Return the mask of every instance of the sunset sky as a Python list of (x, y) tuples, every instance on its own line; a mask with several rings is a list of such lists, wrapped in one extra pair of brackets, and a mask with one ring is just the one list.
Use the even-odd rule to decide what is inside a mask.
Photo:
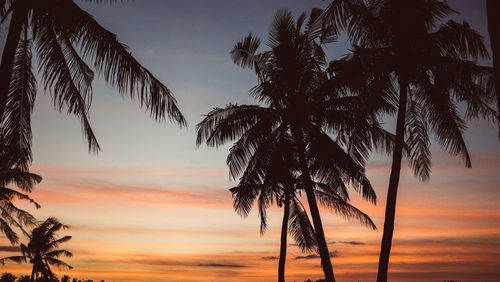
[[(117, 34), (119, 40), (129, 46), (133, 55), (172, 90), (190, 126), (182, 129), (169, 122), (156, 123), (136, 102), (121, 98), (116, 91), (98, 79), (94, 82), (94, 98), (90, 114), (93, 127), (103, 151), (97, 155), (89, 154), (78, 118), (54, 111), (49, 96), (40, 85), (32, 124), (34, 160), (32, 171), (44, 177), (42, 183), (36, 187), (31, 196), (43, 206), (38, 210), (21, 203), (41, 221), (52, 215), (71, 227), (62, 233), (74, 236), (64, 247), (75, 255), (66, 261), (75, 269), (56, 273), (80, 278), (113, 281), (276, 281), (282, 210), (274, 206), (269, 213), (269, 227), (263, 237), (259, 232), (259, 219), (254, 209), (247, 219), (239, 217), (233, 210), (230, 189), (238, 183), (230, 180), (225, 160), (230, 145), (214, 149), (195, 145), (195, 126), (211, 108), (231, 103), (255, 104), (247, 91), (257, 82), (254, 73), (234, 66), (228, 54), (233, 45), (251, 32), (265, 41), (275, 10), (286, 6), (295, 16), (314, 7), (324, 8), (330, 1), (310, 0), (254, 0), (250, 1), (184, 0), (138, 0), (112, 5), (98, 5), (75, 0), (105, 27)], [(405, 162), (399, 189), (395, 231), (389, 271), (390, 281), (499, 281), (500, 273), (500, 146), (497, 126), (486, 121), (470, 122), (465, 138), (471, 154), (473, 169), (465, 168), (459, 157), (450, 156), (433, 145), (433, 163), (431, 181), (422, 183), (415, 179)], [(383, 224), (386, 192), (390, 170), (390, 158), (374, 153), (367, 167), (367, 173), (377, 193), (377, 206), (362, 201), (352, 190), (353, 204), (371, 216), (378, 228), (376, 232), (322, 210), (323, 221), (335, 273), (339, 281), (375, 281)], [(319, 279), (323, 276), (319, 258), (315, 254), (301, 253), (290, 237), (286, 270), (287, 280)], [(488, 48), (485, 1), (451, 0), (450, 5), (461, 13), (455, 19), (466, 20), (485, 37)], [(340, 41), (326, 46), (329, 59), (336, 59), (348, 52), (349, 46), (341, 36)], [(30, 273), (30, 265), (7, 264), (0, 267), (0, 272), (8, 271), (17, 275)], [(0, 240), (0, 257), (16, 255), (17, 251), (3, 236)], [(393, 119), (386, 119), (386, 128), (394, 132)]]

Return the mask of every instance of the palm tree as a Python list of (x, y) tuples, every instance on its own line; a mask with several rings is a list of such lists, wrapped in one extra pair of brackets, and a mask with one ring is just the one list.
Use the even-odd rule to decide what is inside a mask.
[[(364, 159), (372, 148), (390, 139), (388, 134), (381, 128), (377, 121), (375, 108), (387, 110), (391, 106), (377, 98), (348, 95), (347, 86), (351, 80), (341, 76), (330, 79), (326, 71), (327, 65), (322, 44), (333, 41), (335, 36), (322, 32), (321, 10), (313, 9), (307, 22), (305, 12), (300, 16), (295, 24), (289, 11), (282, 9), (276, 13), (269, 35), (269, 51), (257, 53), (261, 40), (250, 35), (236, 44), (231, 53), (235, 64), (253, 69), (258, 77), (259, 84), (250, 91), (264, 105), (230, 105), (212, 110), (198, 126), (197, 144), (205, 143), (209, 146), (219, 146), (230, 140), (238, 140), (230, 151), (236, 161), (230, 171), (233, 176), (239, 175), (246, 168), (247, 160), (259, 146), (271, 136), (286, 135), (291, 137), (296, 148), (299, 171), (306, 195), (314, 227), (317, 244), (325, 276), (328, 281), (335, 281), (327, 245), (316, 200), (313, 176), (333, 187), (343, 187), (343, 183), (351, 183), (356, 189), (361, 190), (364, 197), (375, 204), (376, 196), (364, 172)], [(353, 153), (345, 153), (343, 146)], [(336, 136), (334, 141), (328, 133)], [(381, 83), (373, 86), (382, 88)]]
[[(89, 144), (89, 151), (97, 152), (101, 149), (92, 130), (88, 117), (88, 111), (92, 98), (92, 89), (91, 84), (95, 73), (85, 61), (90, 61), (98, 73), (111, 85), (117, 88), (121, 95), (139, 100), (140, 104), (148, 109), (152, 117), (156, 120), (170, 119), (182, 126), (186, 126), (186, 121), (177, 107), (176, 101), (169, 89), (164, 85), (135, 59), (124, 45), (117, 40), (116, 35), (105, 29), (89, 14), (83, 10), (72, 0), (0, 0), (0, 18), (2, 22), (10, 17), (10, 22), (0, 64), (0, 126), (5, 139), (5, 145), (11, 153), (18, 154), (19, 165), (28, 166), (31, 160), (31, 135), (30, 118), (36, 96), (36, 81), (32, 71), (31, 52), (34, 47), (39, 56), (39, 68), (45, 88), (51, 90), (53, 103), (56, 109), (78, 116), (81, 120), (83, 132)], [(96, 2), (105, 2), (100, 0), (92, 0)]]
[(28, 234), (30, 241), (28, 245), (20, 244), (22, 255), (20, 256), (16, 256), (4, 258), (0, 260), (3, 265), (7, 261), (12, 261), (18, 263), (29, 263), (33, 264), (31, 279), (33, 281), (38, 278), (47, 279), (51, 280), (56, 278), (50, 267), (52, 265), (61, 268), (73, 269), (72, 267), (59, 259), (62, 256), (71, 257), (72, 253), (66, 250), (61, 250), (55, 249), (61, 244), (70, 240), (71, 236), (58, 237), (56, 232), (69, 227), (61, 223), (55, 218), (50, 217), (41, 223)]
[(20, 238), (12, 227), (16, 227), (26, 234), (25, 228), (33, 225), (37, 222), (32, 215), (26, 211), (16, 207), (13, 202), (15, 200), (25, 200), (33, 204), (37, 209), (41, 206), (28, 196), (13, 189), (7, 188), (8, 184), (14, 184), (25, 192), (31, 192), (33, 186), (41, 181), (41, 176), (16, 168), (12, 168), (13, 164), (6, 158), (6, 154), (0, 150), (0, 210), (1, 214), (0, 219), (0, 229), (12, 244), (17, 244)]
[[(392, 79), (399, 87), (398, 109), (395, 142), (386, 206), (386, 210), (377, 281), (387, 281), (387, 272), (393, 233), (397, 193), (405, 141), (409, 145), (407, 154), (416, 175), (423, 181), (429, 179), (431, 160), (429, 131), (433, 132), (438, 142), (445, 150), (454, 155), (461, 155), (467, 167), (472, 165), (462, 134), (466, 127), (464, 118), (469, 119), (478, 117), (495, 119), (496, 113), (490, 106), (493, 98), (492, 91), (491, 68), (478, 66), (476, 60), (488, 56), (482, 37), (465, 22), (459, 23), (451, 20), (444, 24), (439, 25), (443, 18), (455, 12), (447, 3), (436, 0), (414, 0), (408, 1), (388, 0), (351, 1), (334, 0), (325, 11), (325, 18), (330, 26), (330, 32), (345, 28), (354, 46), (354, 52), (349, 58), (351, 64), (358, 64), (358, 68), (367, 70), (377, 77)], [(457, 108), (458, 103), (465, 103), (465, 113), (463, 117)]]
[[(488, 30), (490, 38), (490, 44), (492, 52), (494, 72), (495, 74), (495, 88), (497, 104), (497, 109), (500, 113), (500, 26), (500, 20), (497, 15), (500, 15), (500, 5), (499, 1), (487, 0), (486, 2), (487, 8), (488, 26)], [(500, 119), (500, 116), (497, 117)], [(499, 134), (500, 137), (500, 131)]]
[[(281, 234), (280, 253), (278, 271), (278, 281), (285, 282), (285, 268), (287, 241), (287, 232), (291, 234), (302, 251), (307, 252), (316, 251), (317, 246), (313, 227), (301, 202), (298, 195), (303, 190), (303, 183), (298, 173), (297, 161), (289, 157), (298, 155), (293, 150), (293, 140), (288, 136), (278, 136), (278, 140), (260, 144), (248, 161), (247, 168), (243, 174), (239, 185), (229, 190), (233, 193), (235, 210), (243, 217), (247, 217), (253, 204), (258, 198), (258, 207), (261, 220), (261, 233), (265, 232), (267, 216), (266, 210), (275, 198), (278, 205), (283, 206), (284, 210)], [(343, 216), (356, 218), (372, 229), (377, 229), (369, 217), (354, 207), (347, 203), (348, 194), (338, 195), (345, 191), (329, 187), (323, 183), (315, 183), (315, 192), (322, 204)], [(231, 152), (228, 158), (228, 164), (231, 168), (237, 160)]]

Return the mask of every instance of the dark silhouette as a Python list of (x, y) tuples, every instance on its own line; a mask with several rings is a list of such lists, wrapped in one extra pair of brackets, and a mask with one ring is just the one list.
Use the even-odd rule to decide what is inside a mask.
[(57, 250), (56, 248), (61, 244), (70, 240), (72, 236), (66, 236), (59, 238), (56, 233), (61, 230), (69, 227), (61, 223), (56, 219), (51, 217), (41, 223), (28, 234), (27, 235), (30, 240), (28, 245), (20, 244), (22, 255), (20, 256), (14, 256), (1, 259), (0, 263), (3, 264), (7, 261), (12, 261), (18, 263), (29, 263), (33, 265), (31, 276), (30, 278), (32, 282), (39, 279), (44, 280), (44, 281), (57, 279), (50, 267), (51, 265), (61, 268), (73, 269), (72, 267), (59, 259), (62, 256), (71, 257), (72, 253), (66, 250)]
[[(322, 49), (322, 44), (333, 41), (336, 37), (322, 31), (321, 9), (313, 9), (307, 23), (305, 14), (300, 15), (295, 24), (290, 13), (286, 10), (278, 10), (269, 33), (269, 51), (257, 53), (261, 40), (250, 35), (236, 44), (230, 54), (237, 65), (254, 69), (260, 83), (251, 90), (251, 94), (267, 106), (233, 105), (213, 109), (197, 127), (198, 131), (197, 144), (205, 143), (209, 146), (219, 146), (230, 140), (238, 140), (230, 151), (236, 161), (230, 169), (232, 177), (237, 177), (249, 162), (254, 151), (262, 144), (268, 142), (268, 137), (283, 134), (291, 137), (297, 152), (296, 158), (303, 187), (306, 193), (325, 276), (328, 281), (335, 281), (329, 253), (316, 200), (313, 178), (319, 178), (329, 186), (344, 190), (344, 182), (349, 182), (369, 200), (375, 203), (377, 197), (364, 173), (364, 161), (373, 144), (380, 147), (391, 143), (391, 136), (381, 128), (371, 107), (377, 110), (391, 106), (376, 97), (349, 96), (348, 86), (356, 81), (355, 77), (344, 77), (340, 74), (338, 79), (329, 79), (325, 55)], [(335, 142), (328, 134), (337, 135)], [(344, 152), (344, 145), (349, 153)]]
[(40, 182), (42, 178), (38, 175), (27, 172), (19, 168), (12, 168), (13, 163), (6, 158), (6, 154), (0, 147), (0, 210), (1, 214), (0, 219), (0, 230), (12, 244), (17, 244), (19, 241), (19, 237), (13, 227), (20, 229), (23, 233), (27, 234), (24, 228), (35, 225), (36, 221), (32, 215), (26, 211), (18, 208), (14, 204), (14, 200), (24, 200), (33, 204), (37, 209), (41, 206), (28, 196), (13, 189), (7, 188), (10, 185), (15, 185), (24, 192), (31, 192), (34, 185)]
[[(76, 115), (81, 119), (83, 132), (89, 144), (89, 151), (98, 152), (100, 148), (89, 121), (88, 112), (92, 98), (92, 89), (91, 84), (94, 77), (94, 71), (86, 64), (85, 60), (91, 61), (96, 71), (111, 85), (117, 88), (120, 94), (140, 101), (140, 104), (148, 109), (152, 117), (157, 120), (170, 119), (182, 126), (186, 126), (186, 121), (177, 107), (176, 101), (169, 89), (141, 65), (137, 61), (123, 44), (118, 41), (115, 35), (104, 28), (90, 15), (71, 0), (53, 0), (47, 1), (25, 0), (1, 0), (0, 5), (0, 17), (2, 21), (10, 19), (9, 27), (0, 65), (0, 127), (4, 136), (4, 144), (9, 150), (18, 154), (18, 162), (28, 167), (31, 160), (31, 132), (30, 119), (36, 95), (36, 81), (32, 72), (31, 51), (33, 47), (39, 56), (39, 67), (44, 86), (51, 91), (53, 103), (57, 110)], [(75, 46), (82, 50), (77, 52)], [(92, 2), (104, 2), (98, 0)]]
[[(408, 0), (355, 1), (335, 0), (327, 8), (325, 14), (326, 23), (334, 32), (344, 28), (355, 46), (351, 63), (358, 63), (360, 69), (368, 69), (376, 76), (392, 80), (399, 86), (398, 110), (395, 145), (388, 191), (383, 236), (380, 255), (377, 282), (387, 281), (387, 273), (393, 233), (398, 183), (405, 140), (408, 144), (407, 154), (416, 175), (423, 181), (429, 179), (430, 169), (429, 131), (432, 130), (436, 139), (445, 150), (454, 155), (461, 155), (467, 167), (472, 165), (462, 134), (466, 127), (465, 118), (496, 118), (496, 111), (489, 106), (493, 97), (491, 89), (492, 68), (479, 66), (474, 62), (479, 58), (487, 58), (488, 54), (483, 42), (483, 37), (470, 27), (467, 22), (459, 23), (451, 20), (444, 24), (438, 25), (444, 17), (455, 12), (447, 3), (435, 0)], [(458, 112), (457, 103), (465, 102), (466, 108), (464, 117)]]
[[(495, 89), (497, 104), (497, 108), (500, 115), (500, 5), (500, 1), (492, 0), (487, 0), (486, 3), (487, 8), (488, 26), (488, 30), (490, 38), (490, 42), (492, 53), (493, 64), (495, 76)], [(500, 116), (499, 114), (498, 118), (500, 121)], [(500, 130), (499, 135), (500, 137)], [(499, 126), (500, 129), (500, 123)]]
[(18, 282), (31, 282), (30, 276), (28, 275), (23, 275), (25, 276), (21, 276), (18, 280)]
[[(287, 232), (291, 233), (300, 249), (304, 252), (316, 251), (317, 245), (313, 227), (299, 198), (304, 185), (299, 174), (298, 161), (290, 156), (297, 156), (291, 136), (281, 135), (285, 132), (280, 132), (277, 140), (270, 138), (264, 143), (260, 143), (249, 159), (238, 186), (230, 189), (233, 194), (235, 210), (242, 216), (247, 217), (253, 204), (258, 198), (259, 215), (261, 219), (261, 233), (265, 232), (267, 218), (266, 209), (273, 203), (274, 199), (279, 206), (284, 208), (280, 247), (280, 254), (278, 268), (278, 281), (285, 281), (285, 268), (287, 241)], [(346, 202), (348, 198), (347, 192), (336, 187), (331, 187), (324, 183), (315, 183), (314, 189), (320, 203), (342, 216), (356, 218), (371, 228), (377, 229), (368, 216)], [(232, 168), (240, 159), (231, 152), (228, 158), (228, 165)]]
[(15, 282), (16, 278), (16, 276), (14, 276), (14, 275), (10, 273), (5, 272), (3, 273), (2, 274), (0, 278), (0, 282)]

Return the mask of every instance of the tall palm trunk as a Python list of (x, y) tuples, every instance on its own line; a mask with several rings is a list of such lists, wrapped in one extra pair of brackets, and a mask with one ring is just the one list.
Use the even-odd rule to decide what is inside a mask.
[(24, 6), (24, 0), (15, 0), (13, 4), (12, 14), (7, 37), (2, 55), (2, 59), (0, 63), (0, 122), (2, 122), (11, 81), (12, 71), (16, 50), (21, 37), (22, 27), (27, 15)]
[(399, 184), (403, 148), (404, 146), (405, 120), (406, 112), (407, 96), (408, 82), (405, 78), (399, 80), (400, 90), (400, 95), (396, 129), (395, 146), (393, 154), (392, 165), (388, 190), (385, 214), (385, 218), (383, 235), (379, 260), (377, 282), (387, 282), (387, 277), (388, 267), (393, 235), (398, 184)]
[(282, 226), (281, 234), (280, 251), (279, 265), (278, 274), (278, 281), (280, 282), (284, 282), (285, 280), (285, 267), (287, 247), (287, 237), (288, 229), (289, 213), (290, 201), (290, 197), (287, 193), (285, 196), (284, 207), (284, 212)]
[[(488, 30), (490, 38), (490, 42), (492, 51), (493, 63), (495, 79), (495, 90), (497, 99), (497, 103), (498, 117), (500, 121), (500, 1), (496, 0), (487, 0), (486, 4), (487, 4)], [(500, 137), (500, 131), (499, 134)]]
[(30, 280), (32, 282), (34, 282), (35, 274), (35, 266), (33, 266)]
[(297, 146), (299, 156), (300, 168), (305, 182), (305, 189), (309, 207), (314, 226), (315, 233), (322, 265), (326, 281), (331, 282), (335, 282), (335, 279), (328, 249), (323, 229), (320, 215), (313, 189), (313, 183), (305, 156), (305, 148), (302, 131), (299, 129), (292, 128), (292, 134)]

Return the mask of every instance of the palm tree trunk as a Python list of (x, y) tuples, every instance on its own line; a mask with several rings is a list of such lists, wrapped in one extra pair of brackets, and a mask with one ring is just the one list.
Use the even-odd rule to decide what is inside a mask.
[(323, 229), (320, 215), (313, 189), (313, 184), (310, 173), (305, 156), (305, 148), (302, 131), (292, 128), (293, 137), (296, 143), (299, 156), (299, 160), (302, 174), (305, 179), (305, 189), (309, 207), (314, 226), (317, 244), (326, 281), (331, 282), (335, 282), (335, 279), (328, 249)]
[(280, 251), (279, 265), (278, 274), (278, 281), (280, 282), (284, 282), (285, 280), (285, 267), (287, 247), (287, 235), (288, 231), (289, 211), (290, 199), (289, 195), (285, 195), (284, 211), (281, 234)]
[(22, 6), (24, 1), (15, 0), (13, 4), (12, 14), (7, 37), (2, 55), (2, 58), (0, 64), (0, 122), (3, 121), (3, 117), (7, 100), (7, 98), (10, 86), (12, 71), (16, 51), (21, 35), (23, 22), (26, 20), (26, 10)]
[[(488, 30), (490, 38), (490, 42), (492, 51), (493, 63), (495, 79), (495, 90), (497, 101), (498, 119), (500, 120), (500, 1), (496, 0), (487, 0), (486, 4), (487, 4)], [(500, 127), (500, 121), (499, 125)], [(499, 134), (500, 137), (500, 131)]]
[(377, 282), (386, 282), (387, 280), (388, 267), (393, 235), (397, 194), (401, 167), (402, 155), (404, 144), (405, 123), (408, 81), (400, 78), (399, 82), (400, 88), (400, 95), (396, 129), (395, 146), (393, 154), (392, 165), (388, 190), (385, 215), (384, 229), (379, 260)]
[(35, 279), (34, 275), (35, 277), (35, 266), (33, 265), (31, 276), (30, 281), (33, 282), (34, 282), (34, 277)]

